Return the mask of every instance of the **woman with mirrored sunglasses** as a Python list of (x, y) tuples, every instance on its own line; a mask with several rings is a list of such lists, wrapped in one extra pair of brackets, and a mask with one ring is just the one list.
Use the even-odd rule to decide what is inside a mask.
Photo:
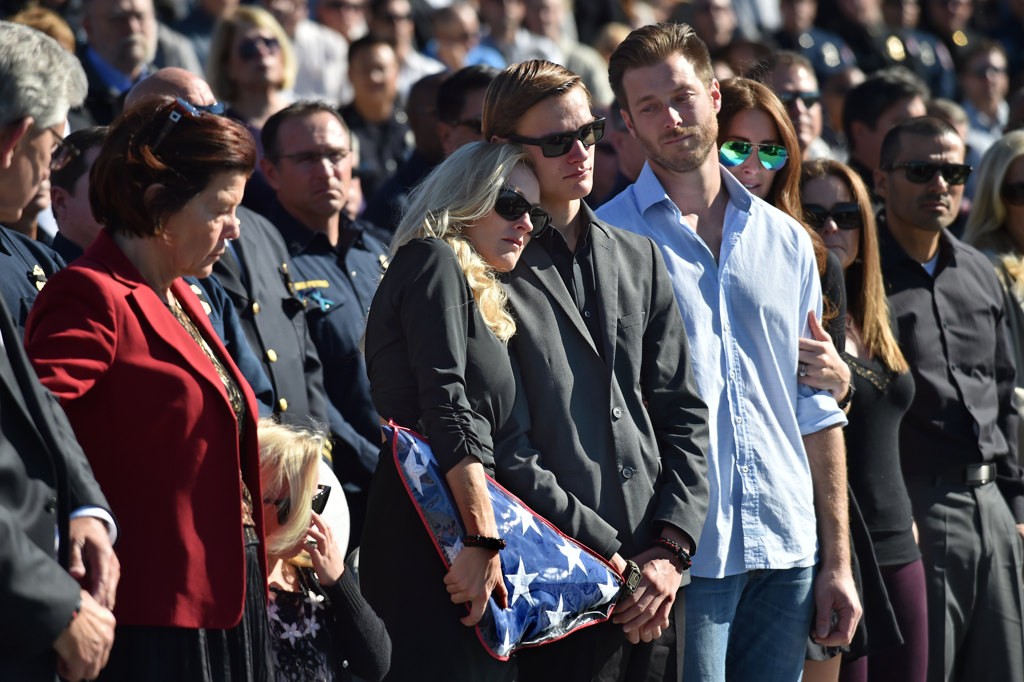
[[(1018, 368), (1016, 390), (1019, 404), (1024, 405), (1024, 129), (1005, 134), (988, 149), (979, 164), (977, 189), (965, 229), (964, 241), (982, 250), (991, 259), (1007, 296), (1007, 307), (1011, 339)], [(1024, 445), (1024, 419), (1018, 423), (1018, 445)]]
[(883, 680), (924, 682), (928, 647), (924, 572), (915, 538), (910, 501), (900, 468), (899, 425), (914, 396), (914, 381), (892, 332), (882, 279), (876, 227), (870, 195), (859, 175), (844, 164), (831, 160), (813, 160), (802, 165), (801, 186), (806, 221), (822, 235), (826, 244), (842, 263), (849, 303), (845, 319), (846, 331), (843, 357), (852, 370), (854, 391), (845, 432), (849, 488), (860, 513), (850, 519), (862, 518), (870, 540), (866, 544), (853, 541), (860, 568), (865, 607), (860, 636), (866, 634), (870, 649), (864, 657), (863, 640), (855, 640), (839, 674), (842, 682), (858, 682)]
[[(719, 114), (719, 159), (723, 166), (739, 180), (753, 195), (774, 205), (800, 222), (811, 236), (822, 284), (824, 309), (823, 322), (831, 340), (820, 334), (815, 338), (801, 340), (800, 382), (817, 389), (828, 390), (840, 402), (849, 392), (849, 371), (839, 354), (845, 332), (842, 325), (845, 303), (840, 264), (830, 256), (819, 235), (807, 225), (800, 203), (799, 184), (801, 161), (796, 133), (780, 101), (772, 91), (762, 84), (746, 78), (733, 78), (721, 83), (722, 104)], [(813, 324), (820, 331), (816, 319)]]
[[(494, 443), (510, 417), (516, 387), (506, 345), (517, 329), (497, 275), (513, 269), (532, 234), (545, 229), (550, 218), (538, 206), (540, 188), (520, 146), (476, 142), (462, 147), (431, 172), (416, 189), (392, 241), (391, 259), (371, 305), (365, 334), (365, 358), (375, 407), (383, 419), (414, 430), (428, 438), (460, 514), (466, 534), (498, 541), (498, 528), (484, 486), (484, 473), (494, 476)], [(364, 594), (386, 623), (394, 648), (390, 680), (510, 680), (516, 677), (515, 658), (505, 663), (492, 658), (479, 642), (473, 627), (481, 618), (489, 596), (504, 607), (508, 600), (497, 551), (491, 546), (464, 546), (447, 572), (402, 483), (388, 442), (384, 444), (371, 487), (361, 547), (361, 579)]]
[(283, 425), (269, 419), (259, 421), (260, 469), (267, 534), (270, 633), (278, 682), (335, 681), (352, 680), (354, 675), (368, 682), (381, 681), (390, 666), (391, 643), (384, 624), (362, 596), (356, 579), (347, 563), (330, 519), (322, 514), (332, 487), (318, 484), (321, 456), (326, 436), (320, 432)]

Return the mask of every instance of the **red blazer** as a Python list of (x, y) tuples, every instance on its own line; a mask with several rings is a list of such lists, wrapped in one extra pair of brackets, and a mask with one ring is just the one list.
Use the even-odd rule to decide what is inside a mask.
[[(258, 534), (264, 537), (256, 426), (257, 409), (254, 395), (214, 332), (197, 298), (181, 278), (172, 283), (172, 291), (245, 394), (247, 412), (239, 439), (237, 421), (221, 381), (211, 362), (106, 232), (102, 232), (91, 247), (69, 267), (50, 279), (34, 304), (26, 328), (26, 349), (42, 383), (59, 398), (121, 528), (116, 550), (122, 564), (115, 613), (119, 624), (129, 625), (228, 628), (239, 623), (243, 609), (245, 578), (239, 468), (253, 497)], [(261, 555), (261, 568), (266, 576), (265, 556)]]

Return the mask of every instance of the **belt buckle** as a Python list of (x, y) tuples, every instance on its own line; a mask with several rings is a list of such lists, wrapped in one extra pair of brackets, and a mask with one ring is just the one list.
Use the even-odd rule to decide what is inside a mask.
[(994, 465), (989, 462), (984, 464), (977, 464), (966, 466), (964, 482), (967, 486), (981, 486), (991, 482), (994, 478)]

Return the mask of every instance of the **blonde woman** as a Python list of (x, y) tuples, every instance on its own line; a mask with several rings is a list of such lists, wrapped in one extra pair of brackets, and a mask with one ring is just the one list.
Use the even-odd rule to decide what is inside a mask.
[[(1006, 134), (989, 147), (979, 164), (977, 190), (965, 230), (964, 241), (980, 249), (990, 257), (1008, 298), (1007, 309), (1011, 340), (1018, 369), (1016, 394), (1019, 405), (1024, 405), (1024, 130), (1018, 130)], [(1018, 444), (1024, 443), (1024, 419), (1018, 422)]]
[(500, 541), (483, 474), (494, 473), (493, 441), (510, 416), (516, 386), (505, 345), (516, 329), (496, 274), (513, 270), (529, 239), (547, 227), (549, 216), (537, 206), (540, 187), (519, 146), (474, 143), (460, 148), (420, 184), (394, 236), (390, 263), (373, 300), (367, 322), (365, 354), (373, 401), (382, 418), (416, 430), (428, 439), (448, 483), (465, 528), (464, 546), (447, 573), (399, 478), (389, 445), (384, 446), (371, 488), (361, 548), (361, 577), (364, 594), (386, 623), (395, 648), (390, 680), (514, 680), (516, 666), (489, 657), (472, 628), (481, 618), (490, 595), (504, 608), (508, 601), (497, 550)]
[(269, 117), (289, 104), (297, 70), (297, 63), (290, 40), (276, 19), (268, 12), (258, 7), (243, 5), (217, 24), (211, 43), (210, 54), (207, 65), (207, 79), (218, 100), (227, 105), (229, 116), (246, 124), (257, 140), (263, 125)]
[[(844, 272), (848, 301), (844, 357), (852, 371), (854, 394), (845, 432), (847, 455), (848, 483), (862, 515), (891, 609), (903, 641), (893, 636), (885, 602), (870, 599), (866, 561), (861, 558), (865, 595), (864, 628), (867, 634), (868, 655), (843, 664), (840, 679), (844, 682), (890, 680), (924, 682), (928, 648), (924, 571), (915, 537), (910, 500), (900, 468), (899, 435), (900, 423), (914, 396), (914, 381), (892, 331), (882, 278), (877, 233), (869, 192), (858, 174), (846, 165), (829, 159), (804, 163), (801, 176), (801, 191), (805, 221), (822, 236), (825, 244), (839, 260)], [(854, 638), (853, 652), (864, 653), (863, 643)]]
[(260, 464), (267, 546), (270, 603), (268, 608), (271, 639), (277, 682), (303, 682), (307, 680), (351, 680), (354, 674), (369, 682), (382, 679), (389, 666), (391, 646), (384, 624), (365, 601), (328, 524), (320, 517), (331, 488), (318, 485), (319, 460), (325, 437), (322, 433), (290, 427), (265, 419), (259, 422)]

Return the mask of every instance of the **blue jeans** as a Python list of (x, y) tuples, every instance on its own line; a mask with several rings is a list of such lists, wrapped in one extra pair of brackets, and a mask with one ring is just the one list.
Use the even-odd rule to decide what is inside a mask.
[(800, 679), (814, 610), (813, 593), (814, 567), (779, 570), (759, 570), (719, 579), (693, 578), (686, 590), (686, 616), (684, 674), (685, 682), (756, 682), (794, 682)]

